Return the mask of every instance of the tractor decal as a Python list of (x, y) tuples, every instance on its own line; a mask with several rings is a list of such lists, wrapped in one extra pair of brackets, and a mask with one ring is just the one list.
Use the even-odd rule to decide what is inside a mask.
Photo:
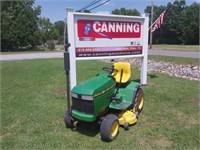
[(110, 90), (114, 87), (115, 87), (115, 84), (112, 85), (112, 86), (94, 95), (94, 97), (96, 97), (101, 95)]

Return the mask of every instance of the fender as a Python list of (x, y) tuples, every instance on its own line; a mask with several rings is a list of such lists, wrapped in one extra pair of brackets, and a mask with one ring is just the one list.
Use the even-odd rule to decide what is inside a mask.
[(132, 104), (134, 104), (136, 96), (137, 91), (138, 91), (141, 86), (141, 84), (140, 84), (138, 85), (134, 88), (134, 91)]

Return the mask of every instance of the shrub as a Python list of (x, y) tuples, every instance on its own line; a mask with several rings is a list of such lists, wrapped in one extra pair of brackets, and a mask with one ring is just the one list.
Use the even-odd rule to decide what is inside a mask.
[(53, 41), (49, 41), (47, 44), (47, 48), (51, 50), (54, 50), (55, 49), (55, 45)]

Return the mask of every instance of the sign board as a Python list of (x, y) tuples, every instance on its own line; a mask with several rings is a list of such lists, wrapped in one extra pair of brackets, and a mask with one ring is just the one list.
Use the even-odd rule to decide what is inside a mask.
[(94, 14), (88, 13), (68, 12), (67, 16), (68, 28), (68, 40), (71, 45), (69, 49), (70, 55), (70, 68), (71, 68), (70, 72), (71, 89), (76, 85), (76, 60), (93, 59), (118, 58), (137, 57), (141, 57), (141, 84), (146, 84), (147, 76), (147, 58), (148, 52), (147, 54), (148, 46), (148, 20), (149, 20), (147, 16), (140, 17), (136, 16), (128, 16), (110, 15)]

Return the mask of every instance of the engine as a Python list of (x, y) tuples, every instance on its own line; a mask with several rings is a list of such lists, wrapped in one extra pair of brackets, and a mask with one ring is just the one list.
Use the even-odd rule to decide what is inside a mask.
[(72, 95), (72, 105), (71, 110), (72, 108), (72, 114), (73, 118), (79, 120), (83, 121), (92, 122), (96, 120), (97, 116), (100, 116), (103, 111), (108, 108), (109, 105), (111, 101), (111, 98), (115, 90), (115, 80), (112, 75), (106, 74), (98, 74), (98, 75), (75, 86), (72, 90), (71, 97)]

